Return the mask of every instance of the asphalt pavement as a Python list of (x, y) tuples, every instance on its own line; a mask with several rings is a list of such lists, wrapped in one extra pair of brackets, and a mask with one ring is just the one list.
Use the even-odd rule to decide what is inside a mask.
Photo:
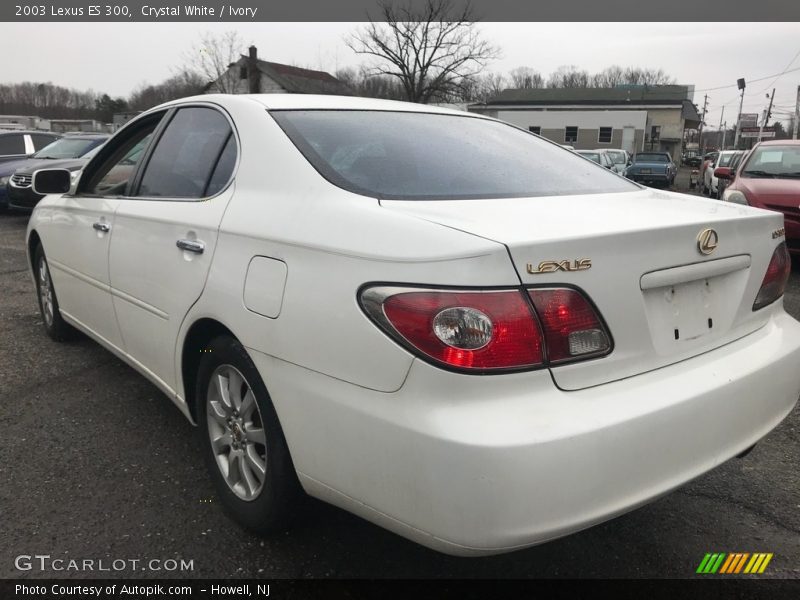
[[(763, 577), (800, 577), (800, 410), (796, 410), (745, 458), (733, 460), (652, 504), (583, 532), (526, 550), (488, 558), (453, 558), (425, 549), (345, 512), (315, 500), (305, 500), (294, 528), (263, 540), (241, 529), (223, 514), (201, 461), (196, 431), (156, 388), (97, 344), (85, 338), (64, 345), (50, 341), (43, 330), (25, 260), (24, 237), (27, 215), (0, 215), (0, 535), (0, 578), (92, 577), (435, 578), (624, 577), (691, 577), (707, 552), (769, 552), (775, 554)], [(95, 571), (41, 571), (35, 559), (27, 570), (26, 555), (49, 555), (50, 559), (92, 559)], [(786, 310), (800, 319), (800, 271), (794, 268), (785, 300)], [(106, 567), (120, 560), (130, 561), (121, 570), (96, 571), (101, 559)], [(176, 566), (168, 560), (192, 561), (192, 570), (164, 570)]]

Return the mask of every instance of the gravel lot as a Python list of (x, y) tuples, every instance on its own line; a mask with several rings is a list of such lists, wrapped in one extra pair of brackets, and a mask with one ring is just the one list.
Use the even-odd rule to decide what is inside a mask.
[[(671, 577), (691, 577), (706, 552), (774, 552), (766, 577), (800, 577), (800, 413), (797, 409), (744, 459), (735, 459), (659, 501), (587, 531), (528, 550), (491, 558), (461, 559), (439, 555), (321, 502), (308, 499), (293, 530), (264, 540), (243, 531), (222, 514), (200, 460), (195, 431), (172, 404), (138, 374), (87, 338), (63, 346), (50, 341), (43, 332), (23, 251), (27, 215), (0, 215), (0, 456), (0, 578), (71, 576), (149, 576), (306, 578), (311, 577), (363, 578)], [(14, 557), (21, 554), (48, 554), (53, 558), (194, 560), (191, 572), (142, 571), (126, 569), (117, 573), (63, 573), (15, 570)], [(794, 268), (785, 302), (788, 311), (800, 319), (800, 271)]]

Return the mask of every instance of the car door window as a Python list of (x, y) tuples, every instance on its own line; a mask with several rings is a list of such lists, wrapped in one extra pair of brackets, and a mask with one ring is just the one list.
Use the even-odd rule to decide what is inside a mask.
[(231, 132), (213, 172), (204, 194), (207, 197), (212, 196), (220, 192), (227, 184), (233, 172), (237, 157), (236, 140)]
[(18, 155), (25, 154), (25, 146), (24, 139), (22, 134), (12, 134), (10, 135), (0, 135), (0, 156), (5, 155)]
[(111, 196), (124, 195), (137, 167), (152, 136), (157, 123), (140, 131), (121, 146), (103, 166), (96, 172), (88, 186), (87, 191), (90, 195)]
[[(203, 107), (188, 107), (178, 110), (159, 139), (146, 166), (136, 195), (145, 197), (200, 198), (207, 194), (217, 166), (221, 163), (224, 157), (232, 170), (230, 155), (224, 156), (227, 144), (231, 138), (231, 129), (226, 118), (215, 109)], [(230, 176), (229, 171), (221, 184), (219, 180), (224, 176), (225, 164), (222, 164), (215, 185), (221, 188)]]

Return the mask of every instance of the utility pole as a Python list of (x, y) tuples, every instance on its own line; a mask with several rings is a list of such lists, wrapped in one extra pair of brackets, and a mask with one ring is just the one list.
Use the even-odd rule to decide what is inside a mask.
[(800, 127), (800, 85), (798, 85), (797, 94), (795, 113), (793, 132), (793, 139), (798, 139), (798, 131)]
[(733, 150), (738, 149), (738, 143), (740, 135), (741, 123), (741, 117), (743, 102), (744, 92), (746, 85), (744, 78), (739, 78), (737, 82), (738, 87), (741, 91), (740, 103), (737, 121), (736, 126), (736, 131), (734, 145)]
[(721, 149), (725, 149), (726, 136), (727, 132), (727, 121), (726, 121), (723, 126), (722, 144)]
[[(720, 118), (720, 124), (719, 129), (722, 129), (724, 113), (725, 108), (723, 104), (721, 115)], [(719, 150), (721, 151), (725, 149), (724, 146), (724, 141), (720, 142), (719, 138), (718, 136), (718, 141), (721, 144)], [(724, 136), (723, 139), (724, 140)]]
[(699, 131), (699, 137), (698, 144), (701, 154), (704, 154), (703, 137), (703, 127), (706, 114), (708, 99), (708, 95), (704, 95), (704, 102)]
[(765, 114), (764, 120), (761, 125), (759, 131), (757, 142), (760, 142), (761, 140), (764, 128), (768, 121), (771, 115), (771, 110), (773, 103), (775, 91), (774, 87), (771, 96), (767, 96), (771, 99), (770, 100), (768, 108)]

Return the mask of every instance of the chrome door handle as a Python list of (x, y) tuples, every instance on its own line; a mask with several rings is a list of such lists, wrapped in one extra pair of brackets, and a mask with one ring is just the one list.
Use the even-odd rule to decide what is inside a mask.
[(93, 228), (98, 231), (106, 233), (109, 232), (111, 228), (109, 224), (100, 222), (96, 222), (94, 223), (93, 224)]
[(182, 239), (178, 239), (176, 243), (177, 247), (183, 250), (200, 254), (204, 252), (205, 245), (202, 241)]

